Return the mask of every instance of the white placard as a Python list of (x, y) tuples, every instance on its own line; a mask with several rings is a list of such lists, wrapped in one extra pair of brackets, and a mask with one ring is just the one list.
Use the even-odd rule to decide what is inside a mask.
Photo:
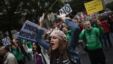
[(59, 11), (60, 15), (65, 14), (67, 15), (72, 12), (72, 9), (69, 4), (65, 4)]

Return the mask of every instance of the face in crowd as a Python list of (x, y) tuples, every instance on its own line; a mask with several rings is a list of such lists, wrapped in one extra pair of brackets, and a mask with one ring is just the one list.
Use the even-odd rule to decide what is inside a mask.
[(58, 30), (54, 30), (50, 35), (51, 38), (50, 39), (51, 49), (53, 50), (62, 49), (60, 48), (65, 48), (66, 46), (66, 36), (62, 31)]
[(51, 35), (51, 41), (50, 42), (52, 50), (54, 50), (58, 48), (59, 46), (59, 40), (57, 36), (55, 35)]
[(84, 28), (90, 30), (91, 29), (91, 25), (90, 21), (85, 21), (84, 24)]

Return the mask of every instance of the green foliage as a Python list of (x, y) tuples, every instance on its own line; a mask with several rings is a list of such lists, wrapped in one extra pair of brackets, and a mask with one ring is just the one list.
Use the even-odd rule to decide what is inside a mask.
[(80, 0), (73, 0), (68, 4), (70, 4), (73, 10), (73, 12), (79, 12), (85, 10), (84, 7), (84, 2)]
[[(23, 15), (23, 13), (27, 13), (27, 16), (26, 14), (24, 15), (26, 18), (24, 19), (35, 19), (40, 16), (44, 13), (48, 14), (48, 13), (52, 12), (56, 12), (57, 13), (60, 8), (65, 4), (63, 1), (64, 0), (0, 0), (0, 15), (1, 13), (0, 18), (0, 30), (7, 30), (16, 29), (20, 27), (21, 26), (21, 22), (20, 21), (23, 16), (22, 13)], [(83, 2), (82, 2), (79, 0), (73, 0), (68, 3), (71, 5), (71, 6), (74, 12), (76, 12), (80, 11), (84, 9)]]

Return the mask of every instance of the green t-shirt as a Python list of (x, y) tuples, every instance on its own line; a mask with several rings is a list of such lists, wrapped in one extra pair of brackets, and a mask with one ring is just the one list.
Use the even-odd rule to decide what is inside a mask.
[(100, 30), (97, 28), (93, 28), (89, 30), (86, 29), (82, 30), (82, 31), (79, 36), (80, 41), (81, 40), (84, 40), (86, 44), (87, 45), (85, 45), (88, 50), (94, 50), (99, 48), (103, 48), (102, 47), (100, 40)]
[(28, 48), (32, 48), (32, 42), (27, 42), (27, 44)]
[(17, 49), (19, 48), (13, 47), (12, 46), (11, 51), (14, 55), (16, 57), (17, 61), (23, 60), (24, 56), (22, 52), (20, 51), (22, 50)]
[(95, 25), (94, 23), (92, 27), (97, 28), (99, 29), (101, 34), (103, 34), (104, 31), (103, 30), (101, 26), (99, 26), (96, 22)]
[(21, 43), (27, 45), (28, 48), (32, 48), (32, 42), (31, 41), (21, 40)]

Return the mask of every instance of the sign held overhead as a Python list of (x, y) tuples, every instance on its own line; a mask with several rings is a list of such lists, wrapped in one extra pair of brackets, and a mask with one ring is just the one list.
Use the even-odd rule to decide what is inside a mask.
[(72, 12), (72, 9), (70, 5), (69, 4), (65, 4), (59, 11), (60, 15), (64, 14), (67, 15)]
[(95, 0), (88, 2), (84, 4), (88, 15), (90, 15), (98, 12), (103, 10), (104, 8), (102, 2), (102, 0)]
[(44, 34), (44, 29), (40, 27), (36, 24), (27, 20), (22, 27), (19, 33), (19, 38), (21, 38), (32, 41), (37, 42), (37, 39), (41, 39), (43, 34)]

